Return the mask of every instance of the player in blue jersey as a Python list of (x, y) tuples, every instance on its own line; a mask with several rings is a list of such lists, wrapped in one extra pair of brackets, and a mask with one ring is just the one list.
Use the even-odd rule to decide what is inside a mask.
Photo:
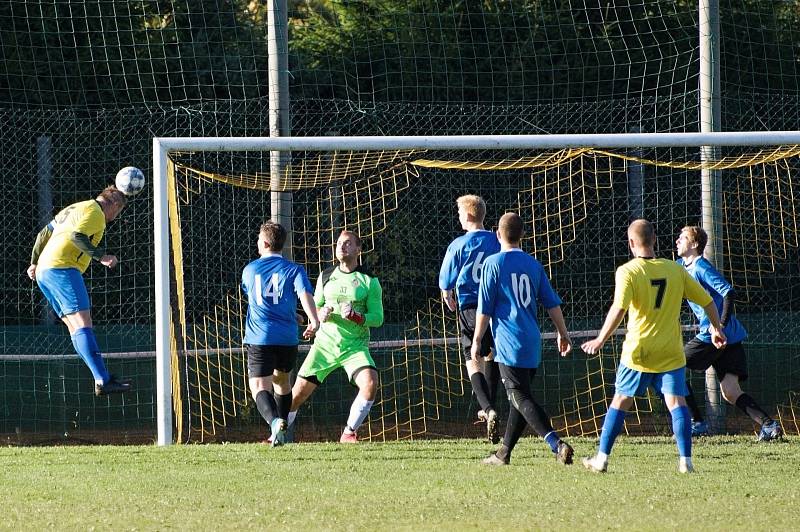
[(127, 204), (127, 197), (112, 185), (103, 190), (95, 199), (72, 204), (64, 208), (38, 234), (31, 255), (30, 265), (27, 270), (28, 276), (35, 281), (56, 313), (68, 327), (75, 350), (92, 372), (95, 383), (95, 394), (99, 396), (132, 390), (130, 381), (116, 378), (107, 371), (95, 336), (91, 314), (91, 304), (82, 275), (93, 260), (112, 270), (119, 262), (115, 255), (107, 254), (101, 243), (107, 224), (116, 218)]
[(716, 308), (710, 296), (684, 269), (673, 261), (655, 257), (655, 233), (652, 225), (648, 220), (638, 219), (631, 223), (627, 232), (629, 246), (634, 258), (618, 268), (615, 275), (614, 299), (601, 330), (595, 339), (585, 342), (581, 347), (588, 354), (597, 354), (628, 312), (628, 324), (615, 384), (615, 393), (604, 419), (598, 453), (593, 457), (583, 459), (584, 466), (594, 472), (605, 472), (613, 444), (623, 427), (626, 411), (633, 405), (634, 397), (644, 395), (650, 386), (661, 392), (671, 413), (673, 430), (679, 454), (678, 472), (688, 473), (693, 471), (690, 415), (684, 397), (687, 393), (685, 373), (686, 359), (683, 351), (679, 317), (683, 298), (689, 299), (703, 306), (709, 317), (711, 340), (718, 348), (725, 345), (725, 338)]
[[(466, 195), (457, 198), (459, 220), (466, 233), (453, 241), (448, 247), (439, 273), (439, 284), (443, 300), (450, 311), (458, 311), (461, 339), (468, 376), (481, 409), (478, 414), (478, 418), (486, 422), (488, 439), (493, 443), (499, 442), (498, 416), (494, 405), (499, 376), (496, 362), (486, 359), (483, 364), (471, 356), (471, 347), (475, 326), (475, 318), (478, 301), (478, 287), (480, 282), (482, 265), (486, 258), (500, 251), (500, 245), (495, 234), (485, 229), (483, 224), (486, 212), (486, 204), (481, 197), (474, 195)], [(480, 353), (482, 357), (487, 357), (492, 347), (492, 335), (486, 335), (482, 341)]]
[(307, 339), (311, 338), (320, 325), (312, 295), (312, 286), (303, 267), (282, 257), (280, 253), (287, 238), (286, 230), (279, 224), (267, 221), (260, 228), (257, 245), (260, 257), (247, 265), (242, 272), (242, 288), (248, 299), (248, 305), (244, 341), (247, 348), (249, 387), (259, 412), (270, 427), (272, 445), (277, 446), (286, 443), (287, 420), (292, 400), (289, 374), (294, 367), (298, 350), (298, 327), (296, 310), (298, 299), (310, 322), (302, 335)]
[[(702, 307), (690, 301), (689, 305), (699, 321), (699, 333), (684, 346), (688, 370), (704, 371), (710, 367), (714, 368), (719, 379), (722, 396), (729, 403), (736, 406), (760, 425), (759, 442), (779, 439), (783, 433), (781, 426), (760, 407), (751, 396), (742, 391), (740, 382), (747, 379), (747, 366), (745, 353), (742, 344), (748, 333), (734, 315), (734, 290), (727, 281), (703, 255), (708, 239), (706, 232), (698, 226), (687, 226), (682, 229), (676, 243), (679, 264), (683, 265), (692, 277), (698, 281), (711, 296), (719, 313), (728, 345), (719, 350), (712, 342), (709, 330), (709, 318)], [(708, 432), (690, 387), (687, 401), (693, 413), (693, 434)]]
[(475, 330), (471, 350), (473, 360), (481, 357), (481, 344), (490, 323), (494, 342), (495, 357), (510, 404), (509, 415), (502, 446), (483, 461), (487, 465), (505, 465), (510, 462), (511, 454), (526, 426), (530, 425), (547, 443), (559, 461), (565, 464), (572, 464), (573, 450), (555, 431), (546, 412), (532, 397), (530, 382), (536, 373), (541, 361), (541, 335), (537, 318), (537, 304), (541, 304), (547, 311), (557, 331), (557, 347), (563, 357), (571, 350), (571, 342), (560, 306), (561, 300), (554, 291), (542, 266), (537, 260), (519, 249), (524, 227), (521, 218), (515, 213), (506, 213), (501, 217), (497, 234), (501, 245), (501, 252), (485, 259), (480, 284)]

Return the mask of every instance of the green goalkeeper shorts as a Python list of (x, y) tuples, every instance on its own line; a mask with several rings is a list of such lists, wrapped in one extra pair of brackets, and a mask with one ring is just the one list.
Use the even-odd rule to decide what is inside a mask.
[(298, 372), (299, 376), (304, 378), (315, 377), (321, 384), (330, 373), (339, 368), (343, 368), (347, 373), (349, 381), (353, 382), (355, 372), (366, 367), (377, 368), (366, 346), (361, 344), (350, 347), (338, 345), (330, 346), (318, 339), (311, 348)]

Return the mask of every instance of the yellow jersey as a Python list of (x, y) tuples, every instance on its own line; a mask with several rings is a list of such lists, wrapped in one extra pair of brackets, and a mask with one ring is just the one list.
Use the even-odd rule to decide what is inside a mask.
[(70, 205), (61, 210), (55, 217), (53, 221), (53, 231), (38, 260), (37, 269), (41, 270), (49, 268), (77, 268), (82, 274), (86, 270), (91, 260), (90, 256), (81, 251), (71, 240), (72, 233), (77, 232), (87, 235), (94, 246), (98, 245), (102, 239), (106, 225), (105, 216), (99, 203), (95, 200), (88, 200)]
[(639, 372), (658, 373), (674, 370), (686, 365), (679, 318), (683, 298), (704, 306), (711, 302), (711, 298), (701, 285), (689, 275), (685, 268), (671, 260), (635, 258), (618, 268), (615, 277), (616, 282), (613, 306), (628, 311), (628, 328), (622, 349), (621, 362), (626, 366)]

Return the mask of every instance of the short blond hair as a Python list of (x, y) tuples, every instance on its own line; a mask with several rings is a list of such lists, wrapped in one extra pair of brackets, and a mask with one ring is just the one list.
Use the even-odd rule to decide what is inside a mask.
[(486, 203), (479, 195), (465, 195), (458, 198), (456, 202), (459, 208), (472, 217), (479, 223), (483, 223), (486, 213)]
[(681, 232), (685, 232), (687, 236), (691, 241), (693, 243), (697, 244), (697, 251), (699, 255), (703, 255), (704, 250), (708, 242), (708, 236), (704, 229), (698, 226), (684, 226)]

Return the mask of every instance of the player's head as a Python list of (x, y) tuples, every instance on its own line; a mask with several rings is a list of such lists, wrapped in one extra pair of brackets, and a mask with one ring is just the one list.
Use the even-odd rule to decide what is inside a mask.
[(458, 198), (456, 201), (458, 207), (459, 219), (463, 228), (468, 223), (483, 224), (486, 212), (486, 203), (480, 196), (474, 195), (465, 195)]
[(354, 231), (343, 230), (338, 237), (336, 245), (336, 256), (339, 261), (353, 264), (357, 262), (359, 256), (361, 251), (361, 239)]
[(499, 240), (515, 246), (518, 246), (524, 233), (523, 222), (520, 216), (516, 213), (506, 213), (500, 218), (497, 232)]
[(707, 233), (700, 226), (684, 226), (676, 241), (676, 249), (678, 256), (686, 258), (696, 256), (702, 256), (708, 241)]
[(637, 250), (648, 250), (652, 251), (655, 245), (655, 232), (652, 223), (644, 219), (636, 219), (629, 226), (627, 233), (630, 248), (635, 252)]
[(96, 200), (100, 205), (107, 222), (114, 220), (121, 212), (127, 204), (127, 196), (113, 185), (107, 187), (96, 196)]
[(258, 240), (258, 248), (260, 253), (263, 253), (267, 251), (276, 252), (280, 252), (284, 245), (287, 237), (287, 233), (284, 227), (276, 222), (268, 221), (261, 225)]

